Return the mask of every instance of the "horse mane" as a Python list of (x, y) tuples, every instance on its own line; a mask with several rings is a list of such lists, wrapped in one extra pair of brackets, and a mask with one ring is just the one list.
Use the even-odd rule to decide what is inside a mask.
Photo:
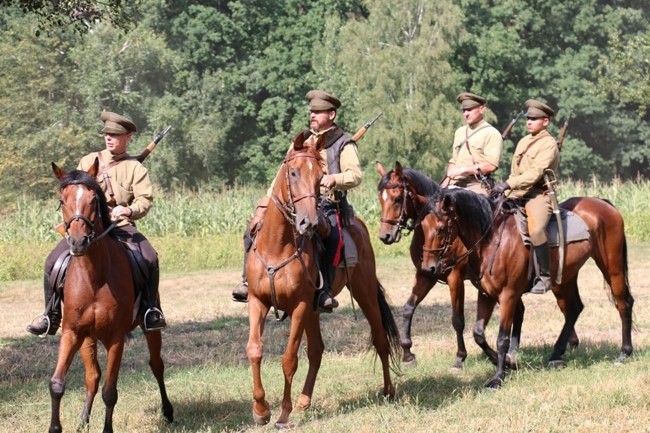
[(105, 195), (98, 182), (85, 171), (81, 170), (72, 170), (64, 175), (60, 180), (60, 191), (70, 185), (83, 185), (94, 191), (98, 199), (100, 214), (104, 228), (111, 226), (110, 213)]
[[(410, 179), (418, 195), (421, 195), (427, 197), (434, 197), (440, 190), (440, 186), (436, 183), (428, 176), (421, 172), (410, 168), (403, 168), (403, 174)], [(395, 170), (387, 171), (380, 181), (378, 187), (378, 191), (383, 191), (390, 182), (391, 175)]]
[(440, 190), (443, 201), (448, 198), (454, 203), (458, 220), (471, 227), (478, 232), (485, 232), (492, 226), (494, 219), (494, 202), (485, 196), (463, 188), (448, 188)]

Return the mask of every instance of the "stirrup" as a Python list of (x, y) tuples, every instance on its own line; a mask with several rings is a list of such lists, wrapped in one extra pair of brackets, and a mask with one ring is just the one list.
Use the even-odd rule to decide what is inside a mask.
[[(163, 314), (161, 310), (155, 307), (152, 307), (147, 310), (143, 316), (142, 323), (143, 328), (145, 333), (146, 332), (153, 331), (162, 329), (166, 327), (166, 321)], [(164, 321), (164, 325), (158, 327), (152, 328), (147, 327), (147, 317), (153, 313), (158, 313), (160, 317), (159, 320)]]
[[(327, 291), (321, 289), (318, 294), (316, 300), (316, 311), (324, 313), (332, 313), (334, 309), (338, 307), (339, 305), (338, 301)], [(328, 296), (331, 301), (331, 307), (325, 307), (321, 305), (321, 299)]]
[(40, 320), (46, 320), (47, 324), (47, 327), (44, 333), (40, 334), (33, 334), (31, 335), (35, 335), (39, 338), (46, 338), (49, 334), (49, 332), (51, 328), (51, 320), (47, 314), (46, 313), (45, 311), (34, 316), (27, 327), (28, 328), (33, 325), (37, 318), (44, 318)]

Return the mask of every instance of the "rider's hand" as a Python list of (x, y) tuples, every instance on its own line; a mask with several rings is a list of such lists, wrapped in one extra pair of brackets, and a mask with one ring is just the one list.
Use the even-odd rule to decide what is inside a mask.
[(320, 185), (326, 188), (332, 189), (336, 184), (336, 181), (333, 175), (324, 175), (321, 179)]
[(122, 206), (120, 205), (116, 205), (118, 206), (114, 207), (111, 213), (111, 219), (115, 221), (116, 220), (123, 218), (127, 218), (131, 216), (132, 216), (133, 212), (129, 207)]
[(505, 181), (497, 184), (492, 188), (491, 194), (494, 195), (500, 195), (504, 193), (507, 190), (511, 189), (510, 185), (506, 182)]

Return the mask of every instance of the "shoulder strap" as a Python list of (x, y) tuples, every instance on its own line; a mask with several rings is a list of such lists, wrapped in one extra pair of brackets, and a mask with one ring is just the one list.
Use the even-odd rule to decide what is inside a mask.
[(111, 168), (117, 166), (117, 165), (129, 158), (120, 159), (122, 160), (113, 161), (109, 164), (105, 164), (102, 155), (101, 151), (97, 152), (98, 158), (100, 164), (102, 176), (104, 180), (110, 199), (108, 202), (109, 206), (115, 207), (116, 203), (114, 197), (114, 193), (112, 187), (109, 174), (106, 172)]
[(469, 127), (466, 128), (466, 138), (459, 145), (459, 149), (464, 144), (465, 144), (468, 151), (472, 160), (472, 164), (476, 164), (476, 162), (470, 148), (469, 143), (469, 139), (480, 131), (487, 128), (491, 126), (492, 125), (487, 124), (473, 132), (472, 134), (468, 135), (468, 133)]

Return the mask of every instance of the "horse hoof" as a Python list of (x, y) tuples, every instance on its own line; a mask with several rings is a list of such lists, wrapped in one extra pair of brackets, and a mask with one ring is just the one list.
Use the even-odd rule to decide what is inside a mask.
[(614, 361), (614, 365), (620, 366), (621, 365), (622, 365), (628, 361), (630, 357), (626, 354), (625, 353), (621, 353)]
[(263, 415), (257, 415), (254, 410), (253, 413), (253, 419), (256, 425), (261, 426), (266, 425), (268, 424), (270, 420), (271, 415), (270, 411), (268, 414), (261, 416)]
[(275, 424), (275, 428), (278, 430), (290, 429), (291, 427), (290, 423), (287, 422), (285, 423), (276, 422)]
[(311, 405), (311, 401), (310, 398), (305, 395), (301, 394), (293, 409), (293, 412), (301, 412), (309, 409)]
[(485, 383), (484, 387), (488, 390), (495, 391), (499, 389), (502, 385), (503, 383), (503, 379), (496, 377), (495, 377)]
[(565, 364), (563, 360), (551, 360), (550, 362), (549, 360), (548, 366), (553, 369), (559, 370), (564, 368), (565, 366)]
[(505, 363), (506, 361), (506, 367), (512, 370), (517, 370), (518, 368), (518, 356), (513, 354), (508, 354), (507, 353)]

